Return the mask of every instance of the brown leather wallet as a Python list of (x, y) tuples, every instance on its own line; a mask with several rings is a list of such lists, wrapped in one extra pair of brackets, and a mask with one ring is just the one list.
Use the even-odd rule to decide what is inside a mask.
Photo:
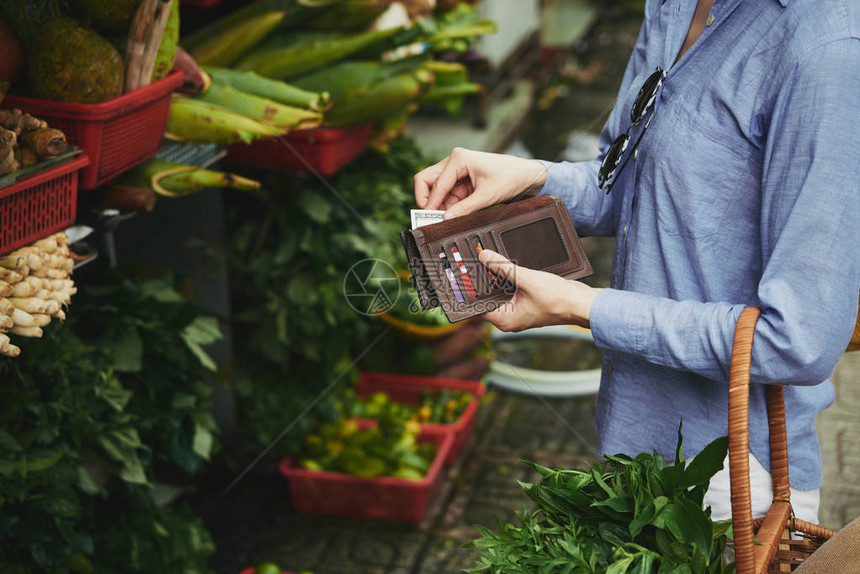
[(499, 206), (400, 233), (422, 308), (427, 310), (441, 305), (449, 321), (456, 322), (499, 308), (509, 301), (516, 290), (512, 284), (492, 274), (480, 263), (478, 256), (483, 247), (498, 252), (519, 266), (553, 273), (568, 279), (578, 279), (592, 274), (592, 267), (585, 254), (565, 206), (558, 197), (541, 196)]

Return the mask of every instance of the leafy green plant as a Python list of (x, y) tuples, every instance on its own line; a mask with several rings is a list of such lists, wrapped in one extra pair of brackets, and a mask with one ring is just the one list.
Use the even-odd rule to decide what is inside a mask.
[(87, 527), (87, 514), (96, 498), (103, 493), (105, 480), (112, 475), (130, 483), (147, 484), (147, 479), (141, 457), (148, 449), (140, 442), (133, 419), (124, 409), (129, 397), (109, 368), (110, 362), (105, 354), (88, 347), (70, 334), (68, 328), (51, 326), (41, 341), (22, 343), (26, 352), (17, 360), (0, 361), (0, 458), (0, 565), (22, 565), (25, 572), (34, 567), (53, 572), (66, 572), (66, 556), (93, 554), (92, 530)]
[(115, 371), (132, 395), (126, 410), (136, 416), (143, 442), (154, 447), (150, 456), (159, 462), (174, 465), (187, 475), (198, 472), (219, 446), (215, 436), (217, 427), (212, 414), (211, 390), (203, 380), (204, 370), (214, 371), (217, 367), (202, 347), (221, 338), (216, 318), (203, 316), (195, 306), (181, 297), (172, 278), (142, 281), (126, 279), (114, 273), (104, 272), (89, 278), (74, 303), (74, 329), (86, 340), (109, 354)]
[[(236, 355), (233, 375), (241, 427), (247, 434), (252, 448), (264, 447), (293, 422), (325, 387), (341, 376), (341, 385), (351, 378), (345, 374), (353, 358), (361, 354), (381, 329), (378, 323), (352, 310), (344, 295), (344, 279), (348, 270), (356, 263), (369, 258), (391, 262), (402, 258), (399, 232), (409, 226), (408, 215), (412, 201), (411, 177), (426, 163), (414, 144), (403, 137), (391, 141), (389, 154), (369, 152), (330, 179), (332, 190), (311, 176), (296, 178), (290, 189), (283, 189), (283, 173), (267, 172), (258, 174), (269, 194), (267, 201), (256, 203), (236, 198), (230, 209), (230, 257)], [(310, 431), (311, 421), (302, 419), (275, 453), (298, 447), (299, 437)], [(324, 400), (316, 407), (333, 418), (334, 410), (330, 400)]]
[(499, 525), (498, 533), (478, 525), (482, 537), (466, 546), (480, 549), (480, 558), (472, 573), (604, 573), (608, 574), (641, 573), (729, 573), (734, 565), (725, 566), (721, 563), (731, 521), (711, 522), (710, 508), (703, 508), (703, 500), (710, 478), (722, 468), (727, 449), (726, 437), (713, 441), (687, 465), (683, 457), (680, 430), (675, 462), (671, 466), (656, 452), (631, 457), (623, 454), (606, 457), (606, 462), (593, 464), (589, 469), (555, 470), (532, 463), (525, 463), (542, 476), (537, 483), (520, 483), (525, 492), (537, 505), (537, 509), (518, 512), (519, 525)]
[[(199, 388), (200, 359), (188, 341), (198, 346), (213, 336), (211, 331), (198, 332), (199, 312), (186, 302), (177, 301), (175, 292), (163, 283), (125, 283), (116, 277), (81, 288), (67, 322), (50, 326), (42, 339), (22, 342), (25, 351), (19, 358), (0, 361), (0, 510), (0, 571), (5, 573), (68, 572), (130, 573), (157, 572), (184, 574), (209, 572), (205, 564), (215, 548), (202, 523), (187, 509), (159, 508), (152, 499), (153, 461), (157, 455), (182, 467), (182, 459), (171, 452), (170, 441), (177, 433), (194, 443), (196, 419), (209, 412), (208, 390)], [(174, 403), (191, 403), (187, 396), (194, 396), (195, 408), (173, 408)]]
[(153, 573), (180, 574), (207, 574), (211, 572), (207, 565), (208, 559), (216, 551), (211, 535), (189, 505), (183, 505), (177, 508), (161, 508), (154, 505), (149, 489), (131, 485), (115, 484), (110, 494), (110, 500), (96, 506), (94, 524), (101, 525), (93, 534), (96, 556), (93, 562), (99, 574)]

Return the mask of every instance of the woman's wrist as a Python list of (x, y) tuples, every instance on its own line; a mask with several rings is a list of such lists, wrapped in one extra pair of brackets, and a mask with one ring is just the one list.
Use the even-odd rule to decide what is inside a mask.
[(527, 164), (526, 177), (523, 183), (523, 188), (526, 197), (533, 197), (538, 195), (543, 188), (547, 180), (547, 169), (542, 163), (536, 160), (526, 160)]
[(602, 290), (601, 288), (594, 288), (579, 282), (570, 282), (570, 289), (565, 290), (564, 297), (564, 303), (559, 307), (562, 311), (562, 317), (561, 324), (571, 324), (580, 326), (590, 328), (591, 308), (595, 299)]

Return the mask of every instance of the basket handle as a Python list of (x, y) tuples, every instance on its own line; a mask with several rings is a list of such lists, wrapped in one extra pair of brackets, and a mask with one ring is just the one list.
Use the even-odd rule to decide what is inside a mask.
[(755, 535), (752, 514), (749, 469), (749, 390), (752, 347), (756, 324), (761, 312), (757, 307), (747, 307), (742, 312), (738, 320), (734, 336), (730, 369), (728, 422), (730, 479), (733, 526), (737, 572), (741, 574), (763, 572), (777, 550), (777, 544), (790, 512), (790, 491), (788, 469), (787, 439), (783, 389), (777, 385), (768, 385), (766, 389), (773, 497), (773, 505), (759, 533), (759, 547), (754, 542)]

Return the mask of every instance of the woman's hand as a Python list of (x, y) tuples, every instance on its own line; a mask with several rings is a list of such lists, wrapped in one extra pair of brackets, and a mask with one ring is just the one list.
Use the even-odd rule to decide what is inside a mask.
[(414, 177), (415, 200), (420, 209), (446, 209), (445, 219), (470, 213), (486, 207), (513, 199), (522, 194), (535, 196), (546, 182), (546, 168), (536, 161), (505, 155), (455, 148), (447, 158), (417, 173)]
[(482, 316), (503, 331), (520, 331), (528, 328), (551, 325), (577, 325), (589, 328), (590, 312), (591, 306), (600, 289), (590, 287), (580, 282), (568, 280), (553, 274), (529, 269), (515, 265), (510, 261), (498, 253), (484, 249), (480, 255), (480, 261), (491, 271), (516, 286), (516, 292), (513, 299), (499, 308)]

